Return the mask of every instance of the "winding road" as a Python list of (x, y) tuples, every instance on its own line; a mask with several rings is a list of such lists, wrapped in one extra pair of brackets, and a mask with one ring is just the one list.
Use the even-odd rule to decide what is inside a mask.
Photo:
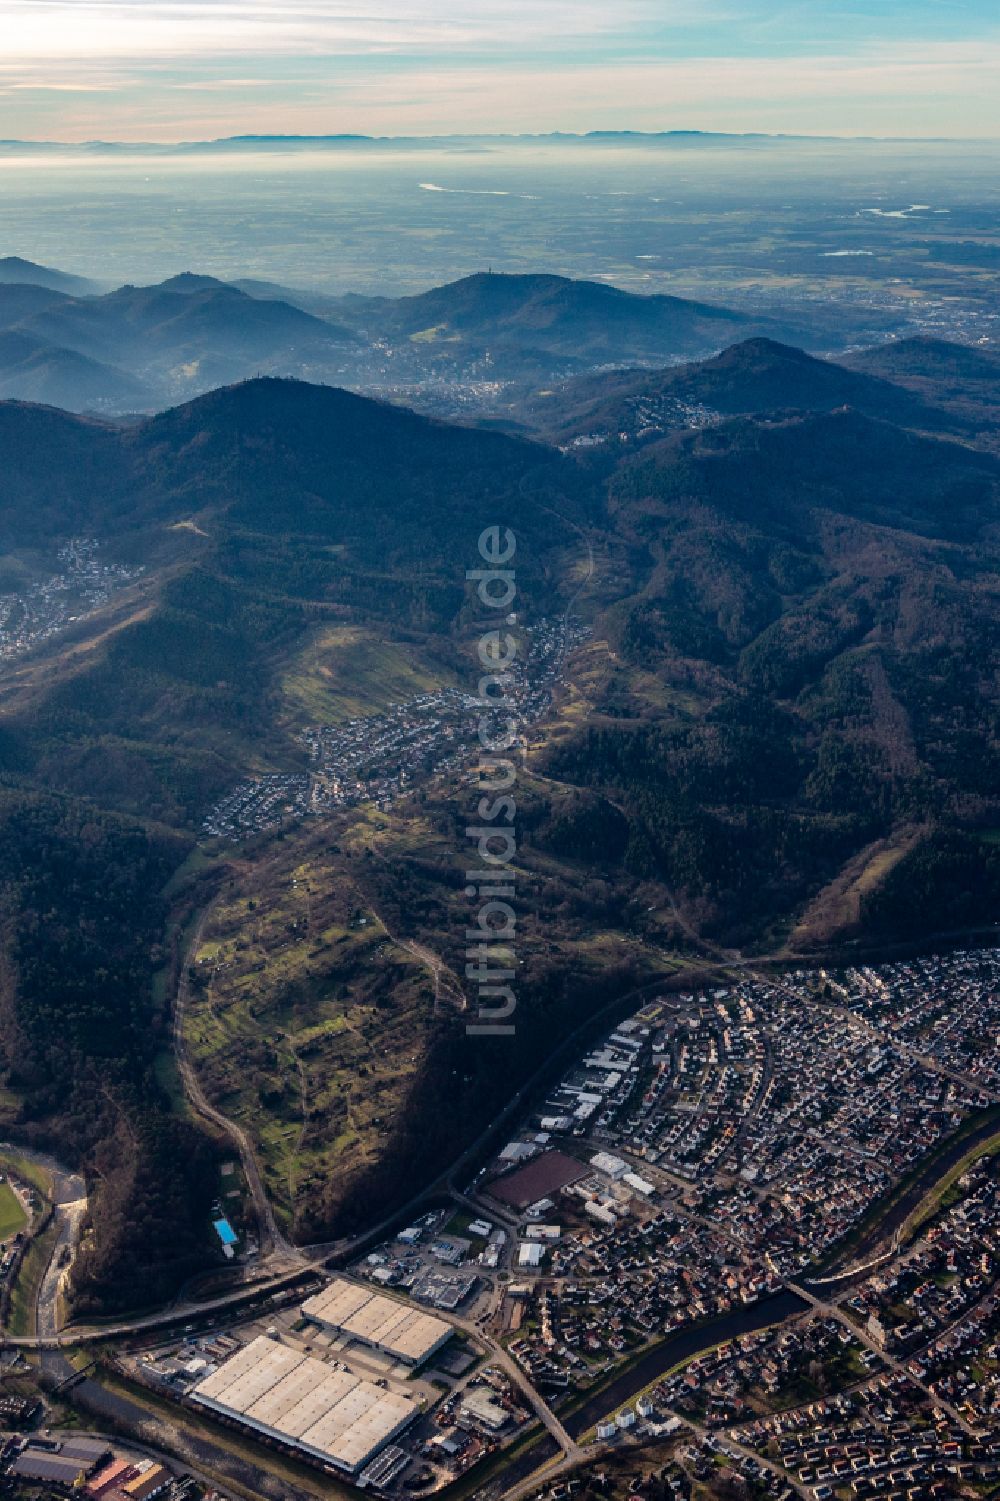
[[(185, 1024), (192, 996), (191, 964), (198, 951), (215, 906), (211, 903), (200, 913), (180, 969), (173, 1006), (172, 1041), (179, 1074), (192, 1111), (230, 1140), (238, 1153), (260, 1230), (260, 1278), (202, 1302), (182, 1301), (157, 1313), (101, 1325), (61, 1326), (60, 1289), (78, 1241), (87, 1205), (84, 1180), (46, 1159), (55, 1187), (54, 1207), (58, 1228), (52, 1254), (38, 1290), (35, 1334), (19, 1336), (0, 1334), (0, 1344), (37, 1350), (61, 1361), (60, 1351), (174, 1328), (188, 1321), (206, 1322), (244, 1302), (288, 1290), (309, 1273), (326, 1274), (331, 1256), (346, 1260), (420, 1206), (445, 1196), (478, 1211), (479, 1205), (460, 1191), (461, 1174), (473, 1167), (486, 1147), (518, 1113), (539, 1084), (579, 1047), (581, 1040), (643, 997), (670, 988), (668, 978), (661, 975), (610, 1002), (564, 1038), (559, 1048), (512, 1094), (499, 1114), (442, 1173), (393, 1215), (357, 1237), (314, 1247), (296, 1248), (281, 1229), (265, 1187), (253, 1140), (247, 1129), (211, 1103), (204, 1090), (185, 1040)], [(562, 1457), (507, 1492), (512, 1501), (536, 1488), (541, 1478), (554, 1478), (592, 1459), (598, 1451), (575, 1440), (509, 1353), (476, 1322), (445, 1313), (448, 1323), (475, 1340), (522, 1394), (545, 1431), (559, 1447)], [(739, 953), (709, 944), (690, 926), (670, 892), (666, 895), (675, 921), (703, 957), (711, 972), (743, 975), (782, 993), (782, 980), (761, 973), (757, 966), (769, 962), (767, 957), (748, 962)], [(379, 914), (375, 914), (389, 939), (426, 967), (433, 980), (436, 1010), (446, 1004), (458, 1010), (465, 1006), (464, 990), (456, 974), (425, 945), (393, 935)], [(838, 1319), (859, 1334), (836, 1303), (787, 1281), (784, 1285), (817, 1309)], [(951, 1069), (904, 1046), (913, 1061), (946, 1076), (959, 1077)], [(594, 573), (593, 547), (580, 527), (590, 560), (581, 591)], [(756, 1459), (788, 1481), (785, 1471), (754, 1454)], [(845, 1021), (855, 1028), (863, 1025), (853, 1013), (845, 1011)], [(697, 983), (698, 975), (688, 971), (683, 980), (685, 987)], [(751, 1453), (730, 1440), (737, 1452)], [(960, 1423), (953, 1410), (936, 1399)], [(684, 1420), (698, 1434), (699, 1426)], [(754, 1104), (759, 1108), (763, 1087)]]
[(187, 1098), (194, 1112), (226, 1134), (236, 1147), (253, 1202), (261, 1237), (261, 1257), (264, 1262), (278, 1257), (293, 1267), (302, 1265), (305, 1260), (303, 1253), (291, 1243), (280, 1229), (264, 1186), (253, 1144), (246, 1129), (212, 1105), (203, 1088), (189, 1054), (184, 1036), (184, 1023), (191, 990), (190, 963), (200, 945), (213, 908), (211, 903), (201, 914), (181, 965), (173, 1013), (173, 1045), (177, 1065)]

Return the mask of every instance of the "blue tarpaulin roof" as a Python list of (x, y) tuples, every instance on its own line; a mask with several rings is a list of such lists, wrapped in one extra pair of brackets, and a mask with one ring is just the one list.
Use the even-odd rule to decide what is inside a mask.
[(237, 1242), (238, 1238), (237, 1234), (227, 1219), (222, 1218), (213, 1222), (214, 1228), (220, 1239), (224, 1245), (233, 1245)]

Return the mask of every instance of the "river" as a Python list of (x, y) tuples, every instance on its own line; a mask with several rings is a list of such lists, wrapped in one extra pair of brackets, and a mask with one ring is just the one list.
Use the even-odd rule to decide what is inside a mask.
[[(957, 1135), (918, 1170), (905, 1190), (851, 1247), (848, 1254), (839, 1256), (826, 1272), (823, 1281), (817, 1280), (815, 1284), (818, 1290), (823, 1284), (836, 1278), (838, 1262), (846, 1262), (846, 1266), (860, 1266), (887, 1249), (892, 1236), (901, 1228), (926, 1195), (969, 1153), (981, 1146), (1000, 1131), (1000, 1111), (994, 1109), (987, 1112), (971, 1131)], [(848, 1274), (845, 1269), (841, 1274), (845, 1279)]]
[(807, 1309), (810, 1305), (790, 1291), (784, 1290), (752, 1304), (743, 1306), (704, 1322), (684, 1328), (669, 1336), (641, 1356), (636, 1363), (569, 1415), (559, 1417), (568, 1433), (577, 1440), (603, 1417), (625, 1405), (637, 1394), (679, 1363), (693, 1358), (702, 1351), (740, 1335), (765, 1329)]
[[(50, 1196), (53, 1206), (53, 1220), (56, 1230), (50, 1257), (36, 1292), (36, 1308), (35, 1331), (39, 1336), (51, 1336), (58, 1332), (62, 1319), (59, 1292), (74, 1256), (87, 1206), (86, 1187), (82, 1176), (67, 1169), (51, 1156), (14, 1143), (0, 1143), (0, 1162), (7, 1158), (16, 1174), (18, 1161), (32, 1164), (43, 1170), (51, 1184)], [(18, 1275), (24, 1276), (24, 1267)]]

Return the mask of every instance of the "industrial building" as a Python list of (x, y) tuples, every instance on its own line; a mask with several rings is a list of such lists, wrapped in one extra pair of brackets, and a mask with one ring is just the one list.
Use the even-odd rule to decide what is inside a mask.
[(131, 1501), (150, 1501), (170, 1484), (172, 1476), (163, 1466), (151, 1461), (145, 1461), (135, 1467), (137, 1472), (121, 1486), (123, 1494)]
[(498, 1432), (509, 1422), (510, 1414), (489, 1392), (479, 1388), (469, 1388), (464, 1396), (460, 1411), (462, 1418), (492, 1433)]
[(420, 1413), (417, 1403), (261, 1335), (236, 1353), (191, 1390), (190, 1399), (201, 1406), (234, 1419), (249, 1428), (352, 1475), (364, 1467)]
[(93, 1498), (101, 1498), (110, 1492), (119, 1490), (121, 1485), (135, 1473), (130, 1461), (120, 1457), (114, 1457), (95, 1473), (86, 1483), (86, 1494)]
[(80, 1461), (51, 1452), (43, 1451), (30, 1446), (15, 1461), (11, 1469), (13, 1475), (20, 1479), (55, 1485), (70, 1489), (75, 1488), (85, 1476), (85, 1467)]
[[(36, 1438), (27, 1444), (12, 1466), (12, 1473), (19, 1478), (68, 1489), (77, 1489), (110, 1452), (106, 1441), (70, 1437), (64, 1440), (45, 1440)], [(126, 1464), (129, 1475), (135, 1471)]]
[(590, 1165), (597, 1170), (616, 1182), (623, 1177), (627, 1169), (627, 1163), (621, 1158), (613, 1154), (601, 1151), (590, 1159)]
[(338, 1277), (302, 1305), (302, 1315), (324, 1328), (349, 1337), (414, 1367), (421, 1365), (440, 1349), (452, 1334), (452, 1327), (444, 1321), (401, 1302)]

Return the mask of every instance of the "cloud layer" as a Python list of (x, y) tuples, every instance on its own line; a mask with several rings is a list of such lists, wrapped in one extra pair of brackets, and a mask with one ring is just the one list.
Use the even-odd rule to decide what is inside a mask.
[(56, 0), (0, 0), (0, 136), (73, 140), (93, 137), (167, 140), (258, 131), (298, 133), (413, 133), (690, 128), (849, 134), (996, 136), (1000, 131), (997, 91), (1000, 33), (992, 7), (977, 0), (845, 0), (787, 4), (756, 0), (408, 0)]

